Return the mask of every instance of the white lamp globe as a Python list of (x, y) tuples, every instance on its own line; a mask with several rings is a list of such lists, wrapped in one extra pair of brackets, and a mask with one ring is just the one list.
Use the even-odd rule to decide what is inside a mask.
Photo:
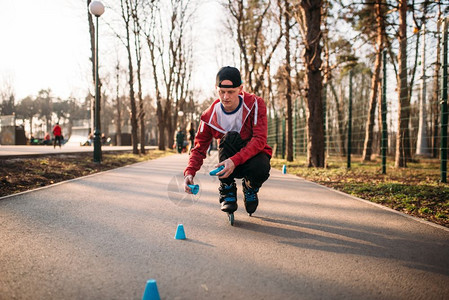
[(101, 1), (92, 1), (89, 6), (89, 10), (91, 14), (96, 15), (94, 16), (99, 17), (104, 13), (105, 9), (105, 8)]

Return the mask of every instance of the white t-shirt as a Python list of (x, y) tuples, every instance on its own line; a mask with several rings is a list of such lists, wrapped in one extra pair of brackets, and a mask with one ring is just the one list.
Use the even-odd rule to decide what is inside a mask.
[(221, 104), (215, 106), (215, 112), (217, 115), (217, 121), (220, 126), (227, 132), (232, 131), (236, 131), (240, 133), (242, 126), (243, 103), (243, 99), (241, 95), (239, 95), (239, 105), (234, 111), (230, 112), (226, 112)]

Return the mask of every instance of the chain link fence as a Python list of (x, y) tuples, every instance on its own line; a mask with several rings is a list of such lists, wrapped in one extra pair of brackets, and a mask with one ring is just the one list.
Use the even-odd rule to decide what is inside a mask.
[[(397, 79), (397, 63), (392, 60), (391, 56), (384, 53), (383, 69), (381, 73), (381, 85), (374, 118), (371, 160), (382, 157), (382, 114), (380, 109), (383, 99), (386, 111), (384, 139), (387, 143), (383, 158), (391, 162), (395, 160), (400, 115), (404, 118), (404, 112), (408, 112), (409, 116), (405, 115), (409, 133), (401, 141), (408, 160), (424, 159), (435, 162), (435, 168), (441, 165), (442, 181), (445, 182), (444, 168), (447, 164), (447, 28), (449, 17), (442, 25), (443, 32), (438, 40), (435, 30), (436, 24), (429, 24), (430, 30), (423, 30), (408, 37), (407, 60), (407, 84), (409, 105), (402, 108), (399, 115), (399, 97)], [(349, 72), (338, 82), (331, 82), (323, 88), (325, 146), (327, 161), (347, 161), (350, 167), (350, 160), (362, 158), (366, 136), (370, 94), (371, 78), (360, 72)], [(295, 160), (307, 156), (306, 104), (302, 97), (293, 100), (293, 153)], [(286, 158), (286, 116), (268, 118), (268, 143), (273, 149), (273, 157)], [(397, 45), (393, 44), (391, 53), (397, 53)], [(441, 50), (439, 56), (436, 50), (439, 41)], [(352, 91), (349, 91), (352, 80)]]

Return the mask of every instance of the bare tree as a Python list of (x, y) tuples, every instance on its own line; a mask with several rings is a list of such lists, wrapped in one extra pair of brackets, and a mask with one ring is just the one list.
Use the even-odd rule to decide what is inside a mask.
[(264, 96), (264, 90), (263, 88), (267, 72), (275, 51), (282, 40), (283, 33), (281, 21), (277, 21), (278, 26), (277, 33), (272, 30), (273, 39), (267, 39), (267, 29), (272, 19), (275, 14), (271, 13), (271, 1), (260, 1), (228, 0), (225, 4), (226, 9), (229, 11), (233, 19), (232, 23), (228, 24), (232, 34), (235, 34), (236, 40), (239, 47), (245, 86), (253, 92)]
[(128, 80), (129, 88), (131, 112), (131, 132), (132, 140), (133, 154), (139, 154), (138, 148), (137, 127), (137, 111), (134, 90), (134, 74), (133, 61), (131, 51), (131, 39), (130, 32), (132, 24), (131, 23), (132, 13), (131, 4), (131, 0), (121, 0), (121, 15), (125, 25), (125, 29), (126, 35), (125, 45), (127, 52), (128, 57), (128, 61), (129, 81)]
[[(163, 65), (163, 77), (166, 90), (167, 99), (165, 107), (166, 119), (170, 121), (167, 124), (167, 132), (170, 143), (175, 135), (179, 107), (185, 99), (184, 95), (185, 85), (189, 83), (190, 76), (187, 76), (186, 67), (189, 66), (188, 58), (193, 58), (188, 54), (188, 48), (186, 45), (186, 30), (188, 23), (192, 16), (194, 10), (191, 10), (191, 0), (179, 1), (171, 0), (171, 20), (169, 32), (169, 43), (168, 60), (167, 65)], [(160, 58), (164, 62), (164, 54), (160, 51)]]
[(171, 0), (168, 6), (169, 23), (166, 28), (162, 20), (160, 3), (154, 3), (146, 9), (148, 9), (145, 34), (150, 54), (156, 93), (156, 109), (158, 120), (159, 142), (159, 149), (164, 150), (167, 142), (170, 143), (173, 141), (175, 129), (177, 122), (178, 111), (182, 106), (185, 101), (189, 86), (192, 63), (192, 48), (186, 44), (186, 32), (189, 21), (193, 14), (192, 4), (190, 0), (180, 1)]
[(153, 4), (148, 6), (145, 20), (146, 24), (146, 29), (144, 33), (145, 35), (150, 55), (150, 60), (153, 73), (153, 78), (155, 86), (156, 102), (156, 113), (158, 121), (158, 146), (159, 150), (165, 150), (166, 145), (165, 140), (166, 140), (165, 133), (165, 120), (163, 117), (163, 111), (161, 89), (160, 89), (158, 72), (157, 59), (157, 48), (158, 50), (157, 39), (158, 34), (157, 30), (158, 18), (158, 14), (157, 14), (160, 9), (158, 1)]
[(141, 77), (142, 69), (142, 47), (141, 40), (142, 28), (140, 22), (139, 14), (139, 10), (143, 11), (139, 0), (135, 0), (133, 4), (131, 1), (131, 12), (133, 23), (133, 30), (135, 46), (135, 52), (137, 68), (136, 72), (137, 74), (138, 91), (137, 96), (139, 103), (139, 108), (138, 119), (140, 126), (140, 153), (145, 155), (145, 143), (146, 137), (145, 132), (145, 117), (144, 104), (142, 92), (142, 81)]

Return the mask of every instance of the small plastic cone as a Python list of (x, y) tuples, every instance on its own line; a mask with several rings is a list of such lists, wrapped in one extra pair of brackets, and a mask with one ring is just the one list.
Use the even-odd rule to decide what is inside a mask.
[(183, 224), (178, 224), (177, 230), (175, 235), (175, 239), (181, 240), (186, 239), (186, 237), (184, 229)]
[(153, 279), (149, 279), (151, 280), (148, 280), (146, 286), (143, 296), (142, 300), (160, 300), (160, 298), (156, 282), (157, 281)]
[(199, 185), (188, 185), (191, 189), (192, 192), (195, 196), (199, 191)]

